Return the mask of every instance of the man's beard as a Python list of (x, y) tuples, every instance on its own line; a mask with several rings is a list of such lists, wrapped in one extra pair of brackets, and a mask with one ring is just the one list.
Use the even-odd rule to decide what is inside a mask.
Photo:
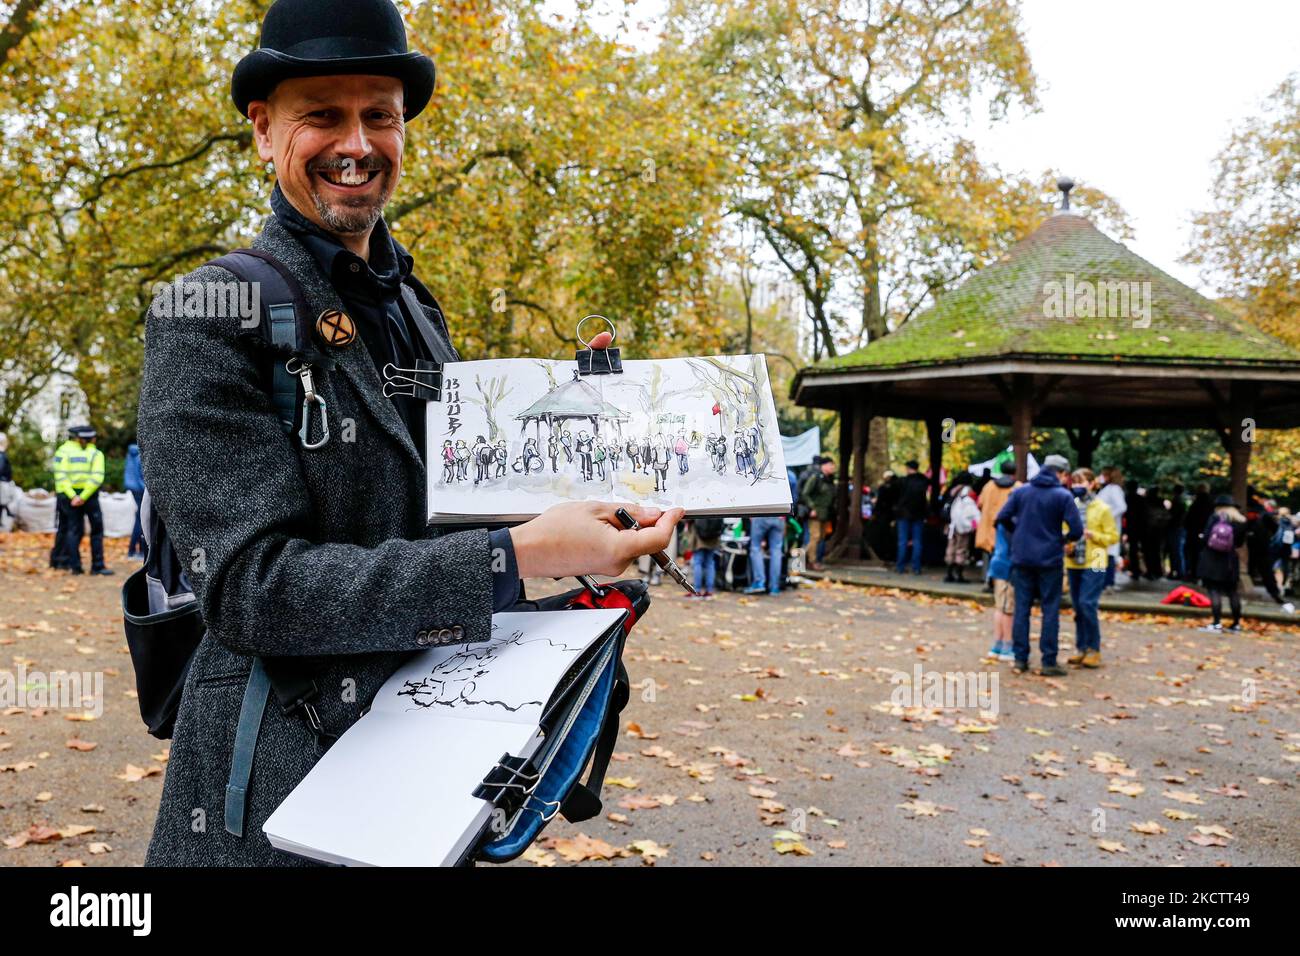
[(332, 203), (321, 192), (313, 179), (311, 189), (311, 196), (321, 220), (330, 232), (341, 235), (367, 233), (380, 218), (392, 192), (390, 170), (385, 169), (378, 174), (384, 178), (379, 195), (375, 198), (363, 197), (334, 199)]

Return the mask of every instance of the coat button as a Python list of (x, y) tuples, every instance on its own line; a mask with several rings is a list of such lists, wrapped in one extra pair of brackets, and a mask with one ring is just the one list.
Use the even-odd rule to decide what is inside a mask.
[(458, 641), (463, 639), (464, 632), (462, 626), (456, 625), (451, 629), (453, 638)]
[(444, 644), (452, 642), (453, 637), (451, 628), (442, 628), (439, 632), (438, 638), (439, 642)]
[(426, 632), (421, 631), (417, 636), (416, 641), (417, 645), (424, 646), (429, 643), (428, 637), (426, 636)]

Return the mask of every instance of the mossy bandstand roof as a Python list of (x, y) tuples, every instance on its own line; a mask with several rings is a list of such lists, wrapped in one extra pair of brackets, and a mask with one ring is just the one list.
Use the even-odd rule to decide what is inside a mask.
[[(1300, 352), (1241, 320), (1102, 233), (1086, 217), (1060, 210), (1008, 252), (895, 332), (855, 351), (800, 370), (791, 387), (797, 405), (844, 410), (868, 392), (871, 414), (903, 418), (1008, 424), (1012, 394), (1034, 394), (1034, 425), (1073, 427), (1219, 427), (1231, 394), (1249, 391), (1251, 411), (1259, 427), (1300, 426)], [(1066, 301), (1087, 308), (1078, 296), (1091, 288), (1095, 293), (1093, 317), (1061, 312)], [(1138, 292), (1126, 308), (1120, 290)]]

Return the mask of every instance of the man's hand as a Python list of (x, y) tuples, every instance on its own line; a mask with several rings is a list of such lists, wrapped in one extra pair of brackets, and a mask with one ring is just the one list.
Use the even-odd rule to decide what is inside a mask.
[(678, 507), (662, 513), (659, 509), (622, 505), (643, 527), (638, 530), (625, 530), (614, 515), (620, 504), (582, 501), (555, 505), (525, 524), (509, 529), (520, 577), (559, 577), (582, 574), (620, 575), (633, 558), (665, 550), (684, 511)]
[(78, 495), (71, 500), (72, 507), (80, 507), (84, 502), (82, 497)]

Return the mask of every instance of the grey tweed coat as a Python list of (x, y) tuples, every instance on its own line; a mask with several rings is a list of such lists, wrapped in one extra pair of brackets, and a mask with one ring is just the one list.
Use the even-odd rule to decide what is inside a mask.
[[(207, 628), (193, 660), (178, 713), (160, 808), (147, 856), (148, 865), (305, 865), (307, 861), (274, 850), (260, 830), (265, 821), (323, 753), (301, 714), (283, 715), (272, 697), (263, 717), (249, 791), (244, 837), (226, 833), (223, 812), (236, 725), (252, 656), (301, 656), (316, 659), (321, 694), (316, 704), (325, 730), (338, 735), (358, 719), (384, 680), (425, 642), (420, 633), (450, 628), (467, 642), (489, 637), (493, 587), (488, 532), (479, 528), (442, 535), (426, 526), (425, 470), (361, 340), (335, 353), (337, 368), (314, 376), (328, 407), (333, 439), (319, 451), (304, 450), (282, 429), (264, 383), (268, 360), (238, 334), (239, 318), (163, 318), (156, 302), (148, 317), (138, 427), (145, 481), (180, 555), (201, 555), (200, 571), (191, 575)], [(272, 216), (254, 244), (286, 264), (303, 286), (312, 317), (342, 304), (306, 249)], [(205, 265), (185, 280), (230, 283), (229, 272)], [(437, 335), (445, 337), (444, 325), (426, 308)]]

